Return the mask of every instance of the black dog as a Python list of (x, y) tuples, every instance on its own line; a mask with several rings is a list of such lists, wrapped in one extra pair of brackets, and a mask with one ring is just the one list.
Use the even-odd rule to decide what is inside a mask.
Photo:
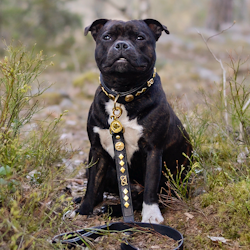
[(188, 135), (183, 126), (168, 103), (162, 88), (160, 78), (154, 71), (156, 58), (155, 49), (156, 42), (164, 31), (169, 34), (167, 27), (152, 19), (127, 21), (129, 22), (100, 19), (93, 22), (90, 26), (85, 28), (85, 36), (90, 31), (96, 43), (95, 57), (97, 65), (101, 73), (101, 85), (97, 90), (89, 112), (87, 128), (91, 147), (89, 155), (89, 162), (95, 163), (89, 170), (87, 190), (83, 201), (78, 211), (82, 215), (91, 214), (94, 207), (103, 200), (103, 192), (112, 188), (118, 192), (118, 186), (116, 176), (111, 173), (115, 173), (114, 152), (111, 135), (109, 130), (115, 94), (120, 94), (116, 104), (124, 111), (119, 119), (125, 129), (124, 135), (129, 167), (129, 175), (132, 183), (138, 183), (144, 186), (142, 213), (142, 222), (160, 223), (164, 221), (158, 205), (158, 193), (166, 180), (162, 172), (163, 161), (175, 176), (178, 167), (182, 165), (187, 169), (189, 161), (183, 154), (191, 156), (192, 147), (189, 142)]

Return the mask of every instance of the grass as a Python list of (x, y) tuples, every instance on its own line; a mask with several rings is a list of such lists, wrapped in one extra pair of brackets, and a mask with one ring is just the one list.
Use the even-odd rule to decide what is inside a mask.
[[(62, 188), (58, 179), (63, 169), (55, 166), (66, 153), (63, 149), (63, 145), (58, 140), (58, 127), (61, 122), (64, 113), (52, 121), (36, 121), (36, 129), (28, 133), (23, 130), (25, 124), (29, 123), (33, 117), (40, 109), (38, 101), (33, 101), (45, 91), (39, 83), (38, 78), (50, 63), (48, 58), (41, 52), (35, 55), (33, 49), (30, 53), (22, 46), (16, 46), (12, 45), (6, 46), (6, 55), (3, 61), (0, 62), (0, 90), (1, 94), (0, 101), (0, 211), (0, 249), (51, 249), (51, 245), (47, 240), (50, 233), (56, 231), (56, 227), (60, 222), (62, 210), (62, 202), (69, 203), (64, 196), (57, 196), (58, 191)], [(32, 89), (37, 89), (36, 93)]]

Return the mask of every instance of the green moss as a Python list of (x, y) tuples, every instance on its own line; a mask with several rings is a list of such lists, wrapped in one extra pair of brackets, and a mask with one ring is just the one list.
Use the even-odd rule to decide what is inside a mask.
[(250, 210), (250, 180), (247, 179), (237, 183), (233, 183), (223, 186), (225, 187), (217, 187), (212, 191), (202, 196), (202, 205), (205, 207), (211, 205), (214, 207), (218, 217), (218, 225), (222, 230), (224, 237), (230, 239), (239, 239), (243, 244), (250, 244), (250, 222), (249, 218)]

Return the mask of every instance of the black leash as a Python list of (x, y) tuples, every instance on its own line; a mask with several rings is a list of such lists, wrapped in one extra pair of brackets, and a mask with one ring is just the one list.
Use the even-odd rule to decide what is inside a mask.
[[(108, 234), (109, 233), (120, 231), (121, 232), (131, 233), (135, 230), (133, 229), (147, 228), (147, 230), (159, 233), (159, 234), (167, 236), (175, 240), (178, 245), (172, 250), (183, 250), (183, 237), (181, 233), (174, 229), (170, 227), (163, 225), (154, 224), (137, 222), (127, 223), (119, 222), (115, 222), (108, 225), (99, 226), (97, 227), (93, 227), (89, 229), (78, 230), (74, 232), (65, 233), (58, 235), (53, 238), (52, 243), (56, 243), (60, 242), (60, 243), (68, 245), (68, 247), (73, 247), (77, 245), (83, 245), (87, 246), (86, 242), (86, 238), (90, 238), (95, 239), (106, 234), (102, 231), (106, 230)], [(121, 243), (121, 250), (136, 250), (139, 248), (132, 246), (126, 239), (125, 242)]]
[(134, 222), (134, 218), (132, 200), (130, 183), (129, 178), (128, 166), (126, 153), (124, 136), (123, 135), (124, 129), (121, 123), (118, 119), (122, 114), (122, 109), (116, 106), (116, 102), (119, 97), (118, 94), (114, 102), (113, 115), (110, 117), (114, 119), (113, 120), (110, 125), (110, 134), (111, 132), (114, 148), (114, 156), (116, 168), (118, 184), (119, 188), (119, 194), (120, 198), (123, 217), (124, 222)]
[[(123, 217), (124, 222), (116, 222), (106, 225), (95, 227), (88, 229), (79, 230), (74, 232), (65, 233), (58, 235), (53, 238), (52, 243), (62, 242), (62, 244), (66, 244), (72, 247), (76, 245), (80, 245), (84, 244), (86, 247), (86, 237), (94, 239), (104, 235), (103, 229), (109, 233), (126, 230), (126, 232), (131, 233), (133, 232), (133, 228), (146, 228), (149, 230), (157, 232), (162, 235), (166, 235), (171, 238), (178, 242), (178, 246), (173, 250), (183, 249), (183, 237), (181, 233), (174, 229), (170, 227), (162, 225), (148, 223), (134, 222), (134, 218), (132, 200), (130, 184), (129, 177), (127, 157), (126, 153), (125, 142), (123, 134), (124, 132), (124, 128), (118, 118), (122, 115), (122, 108), (117, 106), (117, 101), (121, 95), (117, 94), (115, 97), (111, 94), (107, 92), (103, 88), (103, 91), (108, 97), (114, 101), (113, 115), (110, 116), (113, 120), (110, 125), (110, 134), (111, 132), (114, 148), (114, 156), (115, 160), (121, 205)], [(121, 243), (121, 250), (129, 250), (138, 249), (134, 247), (126, 240), (126, 243)], [(155, 82), (153, 80), (156, 74), (155, 70), (152, 80), (149, 80), (148, 88)]]

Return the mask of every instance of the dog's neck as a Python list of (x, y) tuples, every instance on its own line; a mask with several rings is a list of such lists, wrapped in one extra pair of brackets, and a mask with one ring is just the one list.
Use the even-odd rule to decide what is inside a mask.
[(101, 76), (102, 80), (108, 88), (118, 92), (126, 92), (136, 88), (142, 85), (149, 80), (152, 76), (154, 72), (154, 69), (153, 69), (147, 73), (143, 74), (138, 74), (140, 75), (133, 73), (122, 74), (112, 75), (112, 76), (108, 74), (102, 73)]

